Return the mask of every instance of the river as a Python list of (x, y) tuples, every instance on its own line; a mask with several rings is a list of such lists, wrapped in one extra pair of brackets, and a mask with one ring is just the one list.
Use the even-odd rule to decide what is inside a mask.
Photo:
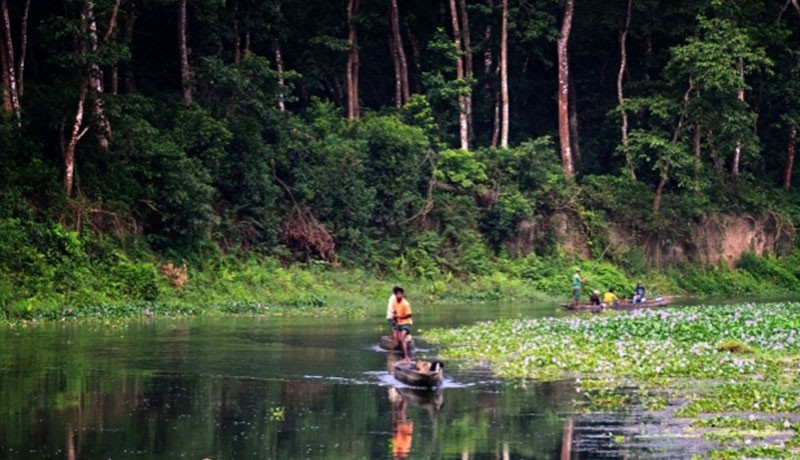
[[(456, 370), (456, 366), (446, 367), (446, 388), (435, 394), (414, 392), (399, 385), (389, 373), (392, 357), (376, 348), (378, 338), (387, 329), (379, 306), (369, 318), (263, 318), (241, 317), (140, 320), (118, 328), (91, 324), (48, 324), (0, 331), (0, 459), (391, 459), (555, 459), (690, 458), (693, 446), (672, 443), (669, 436), (632, 437), (649, 426), (661, 426), (645, 411), (630, 410), (623, 414), (581, 415), (575, 407), (576, 391), (574, 383), (501, 382), (484, 369)], [(425, 306), (417, 302), (414, 324), (422, 337), (426, 328), (470, 323), (497, 318), (538, 317), (564, 314), (554, 305), (486, 303)], [(436, 356), (436, 351), (419, 340), (420, 356)]]

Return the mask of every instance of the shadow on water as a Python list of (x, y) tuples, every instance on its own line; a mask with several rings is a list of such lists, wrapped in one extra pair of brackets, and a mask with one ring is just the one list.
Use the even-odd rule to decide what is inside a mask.
[[(125, 459), (295, 459), (352, 459), (413, 458), (425, 459), (688, 458), (686, 449), (670, 456), (661, 449), (670, 443), (647, 442), (635, 432), (653, 425), (653, 416), (644, 411), (590, 417), (572, 414), (575, 389), (572, 383), (501, 382), (482, 369), (461, 371), (446, 366), (444, 387), (434, 392), (404, 387), (392, 377), (394, 355), (372, 349), (386, 325), (378, 320), (331, 319), (199, 318), (186, 320), (159, 320), (132, 324), (121, 330), (101, 330), (89, 325), (44, 325), (26, 331), (0, 330), (0, 459), (63, 459), (102, 458)], [(448, 325), (455, 316), (465, 323), (501, 317), (556, 314), (555, 306), (483, 304), (419, 309), (430, 325)], [(420, 342), (417, 355), (432, 358), (437, 351)], [(622, 444), (613, 441), (623, 436), (632, 440)]]

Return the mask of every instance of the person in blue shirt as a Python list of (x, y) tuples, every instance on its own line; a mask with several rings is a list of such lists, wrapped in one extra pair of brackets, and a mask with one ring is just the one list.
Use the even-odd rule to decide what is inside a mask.
[(576, 306), (580, 303), (580, 298), (582, 285), (585, 281), (585, 279), (581, 277), (581, 269), (577, 267), (575, 273), (572, 278), (572, 289), (573, 305)]
[(636, 286), (634, 290), (633, 297), (632, 299), (633, 303), (640, 303), (646, 300), (646, 290), (641, 281), (638, 281)]

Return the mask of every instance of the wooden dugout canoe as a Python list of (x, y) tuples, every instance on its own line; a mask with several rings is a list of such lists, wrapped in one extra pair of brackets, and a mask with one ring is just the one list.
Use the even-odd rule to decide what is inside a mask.
[[(380, 348), (385, 350), (390, 351), (397, 353), (402, 353), (402, 347), (399, 341), (395, 340), (390, 336), (381, 336), (379, 343)], [(410, 353), (415, 347), (413, 337), (409, 336), (407, 338), (407, 348)]]
[(563, 307), (569, 310), (597, 311), (605, 309), (629, 309), (650, 308), (666, 306), (674, 302), (677, 296), (664, 296), (660, 297), (657, 297), (651, 300), (647, 300), (639, 303), (634, 303), (628, 299), (623, 299), (617, 304), (612, 306), (587, 304), (580, 304), (576, 305), (568, 304), (562, 304)]
[(443, 380), (443, 364), (438, 361), (429, 362), (423, 361), (411, 361), (407, 363), (399, 363), (394, 366), (394, 376), (399, 381), (413, 387), (430, 388), (434, 388), (441, 387)]

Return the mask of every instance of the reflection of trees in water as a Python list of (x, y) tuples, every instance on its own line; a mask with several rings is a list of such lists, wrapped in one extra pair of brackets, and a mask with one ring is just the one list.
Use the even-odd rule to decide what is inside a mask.
[[(67, 331), (58, 339), (68, 341), (70, 346), (42, 346), (33, 332), (13, 343), (17, 351), (0, 348), (0, 362), (8, 363), (0, 371), (6, 415), (0, 415), (0, 425), (4, 446), (24, 453), (38, 447), (38, 456), (80, 458), (121, 456), (123, 452), (148, 452), (162, 459), (177, 451), (198, 458), (295, 458), (304, 456), (335, 459), (386, 457), (388, 439), (396, 434), (393, 403), (386, 397), (387, 388), (374, 385), (353, 385), (314, 379), (280, 380), (279, 376), (289, 359), (277, 353), (260, 357), (259, 368), (265, 370), (264, 378), (230, 377), (195, 373), (195, 369), (218, 369), (220, 356), (219, 343), (193, 342), (192, 329), (179, 332), (153, 329), (142, 332), (138, 338), (108, 340), (115, 348), (132, 347), (123, 358), (112, 356), (104, 340)], [(450, 388), (438, 393), (401, 389), (397, 392), (405, 405), (406, 419), (414, 421), (412, 457), (425, 458), (557, 458), (561, 450), (564, 419), (559, 415), (575, 397), (572, 383), (532, 384), (524, 390), (512, 384), (482, 384), (469, 388)], [(155, 342), (165, 350), (153, 365), (143, 339)], [(126, 361), (147, 370), (148, 366), (164, 369), (164, 361), (173, 366), (156, 375)], [(335, 365), (347, 363), (349, 356), (337, 356)], [(387, 355), (387, 370), (391, 369), (393, 356)], [(382, 357), (374, 362), (380, 370)], [(53, 452), (41, 452), (44, 445)]]

